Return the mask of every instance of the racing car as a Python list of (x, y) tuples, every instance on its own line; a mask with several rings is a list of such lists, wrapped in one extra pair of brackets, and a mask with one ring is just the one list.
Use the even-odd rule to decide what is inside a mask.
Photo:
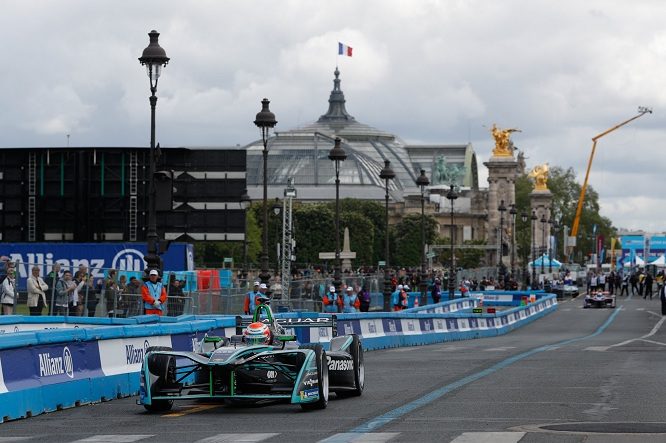
[(584, 308), (592, 308), (590, 307), (602, 308), (607, 307), (612, 308), (616, 308), (616, 300), (615, 295), (610, 294), (608, 291), (598, 291), (591, 294), (586, 294), (584, 301)]
[[(252, 318), (237, 317), (236, 335), (229, 337), (206, 336), (200, 341), (196, 352), (177, 352), (168, 347), (152, 347), (147, 349), (140, 374), (139, 403), (152, 413), (171, 410), (174, 400), (191, 399), (220, 399), (230, 404), (282, 401), (300, 405), (304, 410), (325, 409), (332, 391), (339, 397), (361, 396), (364, 388), (364, 368), (362, 342), (356, 334), (336, 336), (336, 316), (292, 319), (278, 319), (274, 317), (269, 305), (264, 302), (256, 307)], [(318, 343), (298, 345), (294, 334), (283, 326), (286, 321), (289, 328), (314, 327), (332, 329), (329, 351)]]

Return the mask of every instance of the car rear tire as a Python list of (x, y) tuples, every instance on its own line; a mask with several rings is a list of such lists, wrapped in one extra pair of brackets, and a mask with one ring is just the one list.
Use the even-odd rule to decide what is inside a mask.
[[(176, 364), (175, 357), (168, 355), (152, 355), (148, 357), (148, 371), (159, 378), (150, 386), (151, 397), (155, 395), (159, 395), (159, 391), (161, 387), (175, 384), (175, 380)], [(152, 400), (150, 404), (144, 404), (144, 408), (151, 412), (162, 412), (170, 410), (173, 405), (173, 400)], [(155, 351), (172, 351), (172, 347), (156, 346), (146, 348), (146, 354)]]
[(354, 381), (355, 385), (353, 390), (337, 391), (336, 395), (341, 398), (361, 396), (364, 389), (364, 381), (365, 377), (364, 364), (364, 358), (362, 344), (360, 339), (357, 334), (352, 334), (353, 340), (350, 346), (349, 352), (352, 358), (354, 366)]
[(319, 398), (316, 402), (308, 403), (301, 403), (302, 409), (307, 411), (314, 410), (325, 409), (327, 406), (329, 394), (328, 364), (325, 350), (323, 348), (320, 344), (304, 344), (299, 347), (299, 349), (311, 349), (315, 354), (315, 359), (317, 370), (318, 390)]

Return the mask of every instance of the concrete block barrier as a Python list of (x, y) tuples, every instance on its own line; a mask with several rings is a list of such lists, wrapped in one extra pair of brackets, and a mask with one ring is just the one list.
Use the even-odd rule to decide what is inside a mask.
[[(179, 351), (192, 351), (205, 334), (227, 336), (236, 334), (236, 316), (196, 316), (188, 315), (174, 318), (151, 316), (142, 316), (124, 319), (4, 316), (0, 320), (0, 422), (27, 417), (56, 410), (133, 395), (138, 392), (140, 368), (147, 348), (151, 346), (168, 346)], [(541, 317), (557, 308), (557, 298), (551, 294), (539, 294), (535, 302), (520, 306), (524, 293), (501, 293), (495, 298), (503, 307), (492, 314), (471, 312), (482, 303), (478, 295), (396, 312), (337, 314), (337, 333), (341, 335), (354, 333), (362, 337), (364, 349), (369, 350), (420, 345), (501, 335)], [(327, 346), (332, 336), (331, 328), (315, 327), (292, 329), (301, 343), (318, 342)], [(302, 322), (327, 315), (320, 313), (297, 312), (276, 315), (288, 330), (290, 322)], [(492, 303), (493, 293), (483, 293), (484, 306)]]

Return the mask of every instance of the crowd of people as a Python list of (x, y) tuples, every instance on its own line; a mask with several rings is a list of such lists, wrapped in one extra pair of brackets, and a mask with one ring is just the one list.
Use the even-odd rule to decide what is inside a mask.
[[(63, 268), (59, 263), (55, 263), (47, 276), (41, 276), (41, 267), (31, 266), (31, 274), (26, 280), (26, 302), (30, 316), (48, 315), (125, 317), (130, 315), (149, 314), (163, 315), (166, 311), (168, 294), (168, 315), (179, 315), (183, 313), (185, 300), (181, 282), (174, 274), (170, 274), (168, 285), (161, 283), (161, 274), (156, 270), (151, 270), (145, 282), (135, 276), (119, 275), (116, 269), (109, 269), (105, 278), (93, 278), (86, 265), (81, 264), (75, 272)], [(17, 284), (15, 264), (3, 255), (0, 259), (0, 300), (3, 316), (17, 313), (20, 292)]]
[(610, 293), (622, 296), (635, 295), (641, 296), (645, 299), (652, 299), (654, 295), (664, 297), (664, 285), (666, 278), (663, 269), (654, 274), (643, 268), (622, 273), (597, 271), (592, 270), (587, 273), (586, 282), (586, 290), (588, 294), (595, 291), (606, 291)]

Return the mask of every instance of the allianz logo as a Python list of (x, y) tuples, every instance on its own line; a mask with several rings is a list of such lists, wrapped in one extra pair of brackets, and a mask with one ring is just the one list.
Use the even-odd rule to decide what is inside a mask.
[(58, 356), (54, 357), (48, 352), (38, 354), (40, 370), (40, 377), (44, 377), (65, 374), (70, 378), (74, 378), (74, 367), (72, 354), (68, 347), (63, 348), (62, 356)]
[(150, 346), (149, 340), (145, 340), (142, 348), (138, 347), (133, 344), (125, 345), (126, 360), (126, 364), (130, 365), (134, 364), (138, 364), (142, 363), (147, 350)]

